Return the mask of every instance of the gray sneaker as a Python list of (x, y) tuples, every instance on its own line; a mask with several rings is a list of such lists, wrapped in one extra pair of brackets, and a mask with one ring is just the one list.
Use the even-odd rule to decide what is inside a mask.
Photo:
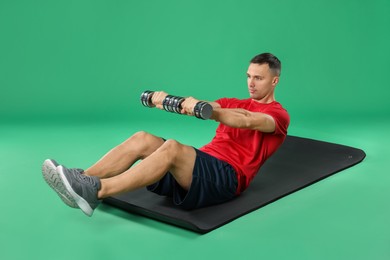
[[(43, 162), (42, 169), (43, 177), (49, 186), (54, 190), (62, 189), (63, 191), (63, 184), (59, 175), (57, 171), (57, 168), (59, 165), (56, 161), (51, 159), (48, 159)], [(78, 208), (78, 206), (75, 202), (72, 196), (68, 193), (58, 193), (59, 197), (61, 198), (64, 203), (73, 208)], [(81, 169), (77, 169), (78, 171), (83, 172), (83, 170)]]
[(63, 184), (56, 187), (55, 189), (57, 193), (62, 194), (70, 194), (71, 198), (86, 215), (91, 216), (94, 210), (101, 202), (97, 196), (99, 191), (101, 187), (101, 183), (99, 178), (94, 176), (89, 176), (82, 174), (74, 169), (69, 169), (61, 165), (57, 167), (57, 171)]

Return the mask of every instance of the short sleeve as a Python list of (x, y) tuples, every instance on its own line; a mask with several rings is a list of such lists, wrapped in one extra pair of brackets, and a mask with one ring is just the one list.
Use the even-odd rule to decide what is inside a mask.
[(273, 117), (273, 118), (275, 122), (275, 130), (273, 134), (278, 135), (282, 135), (286, 136), (287, 134), (287, 130), (290, 122), (290, 118), (288, 112), (282, 107), (280, 106), (265, 112), (267, 114)]

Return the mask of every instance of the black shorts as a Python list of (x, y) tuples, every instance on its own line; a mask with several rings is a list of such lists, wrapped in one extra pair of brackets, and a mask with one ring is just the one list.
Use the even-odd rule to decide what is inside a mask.
[(231, 165), (214, 157), (195, 148), (196, 154), (196, 158), (193, 173), (192, 183), (188, 191), (184, 190), (176, 181), (170, 172), (169, 172), (159, 181), (147, 187), (148, 190), (160, 195), (173, 197), (174, 204), (188, 210), (203, 207), (228, 201), (235, 197), (238, 183), (235, 171)]

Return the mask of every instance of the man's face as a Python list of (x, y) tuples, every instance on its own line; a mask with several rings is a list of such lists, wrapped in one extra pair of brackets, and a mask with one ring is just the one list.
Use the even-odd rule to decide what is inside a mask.
[(247, 73), (247, 80), (248, 90), (251, 98), (261, 102), (268, 103), (274, 101), (274, 89), (279, 80), (278, 76), (273, 74), (269, 68), (269, 64), (260, 64), (262, 65), (251, 63), (248, 68)]

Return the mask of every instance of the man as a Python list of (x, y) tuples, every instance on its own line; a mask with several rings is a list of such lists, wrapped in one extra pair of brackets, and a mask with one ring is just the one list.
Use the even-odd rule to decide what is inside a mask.
[[(247, 82), (250, 98), (241, 100), (233, 98), (222, 98), (214, 102), (209, 102), (213, 108), (211, 119), (220, 123), (211, 142), (198, 149), (180, 143), (174, 140), (166, 140), (145, 132), (138, 132), (110, 151), (91, 167), (84, 171), (76, 168), (69, 169), (50, 159), (46, 160), (43, 165), (43, 175), (48, 184), (54, 189), (66, 204), (72, 207), (79, 208), (90, 217), (103, 198), (145, 187), (158, 195), (172, 196), (175, 204), (185, 209), (193, 209), (231, 200), (245, 190), (262, 165), (277, 149), (285, 139), (289, 122), (289, 116), (286, 110), (279, 103), (275, 101), (274, 90), (279, 81), (281, 70), (281, 64), (277, 57), (269, 53), (264, 53), (254, 57), (250, 62), (247, 72)], [(193, 109), (198, 100), (189, 96), (182, 104), (182, 114), (193, 115)], [(152, 103), (158, 108), (163, 109), (162, 102), (168, 93), (156, 91), (152, 97)], [(142, 161), (133, 166), (138, 160)]]

